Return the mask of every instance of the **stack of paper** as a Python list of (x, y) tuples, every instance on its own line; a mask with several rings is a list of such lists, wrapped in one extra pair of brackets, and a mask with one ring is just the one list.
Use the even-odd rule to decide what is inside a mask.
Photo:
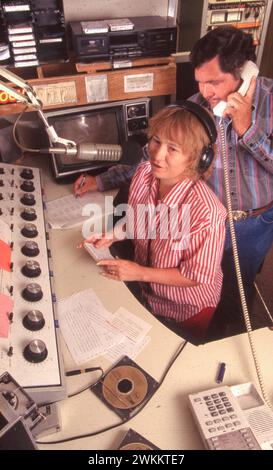
[(78, 226), (91, 219), (95, 222), (97, 220), (109, 216), (113, 213), (113, 198), (102, 193), (98, 192), (91, 192), (85, 194), (81, 197), (76, 198), (73, 194), (46, 203), (47, 215), (47, 221), (51, 228), (64, 229), (72, 228)]
[(95, 357), (105, 355), (110, 362), (114, 362), (126, 355), (133, 359), (143, 348), (150, 341), (150, 337), (146, 335), (151, 328), (151, 325), (132, 313), (121, 307), (113, 314), (106, 310), (92, 288), (87, 290), (77, 293), (68, 298), (58, 302), (58, 315), (60, 322), (61, 331), (72, 356), (76, 364), (81, 365)]

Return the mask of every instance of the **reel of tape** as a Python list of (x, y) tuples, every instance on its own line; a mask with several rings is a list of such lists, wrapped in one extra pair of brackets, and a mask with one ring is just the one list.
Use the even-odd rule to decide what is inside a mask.
[(157, 447), (149, 441), (144, 437), (132, 429), (129, 429), (125, 436), (124, 437), (117, 450), (159, 450), (159, 448)]
[(102, 385), (102, 392), (105, 399), (107, 401), (114, 407), (121, 409), (128, 409), (136, 406), (143, 401), (147, 394), (148, 388), (148, 384), (145, 375), (139, 370), (136, 367), (124, 365), (125, 366), (117, 366), (108, 373)]
[(127, 444), (126, 444), (119, 448), (119, 450), (153, 450), (153, 448), (146, 444), (145, 444), (138, 442), (132, 442)]
[(113, 367), (97, 385), (92, 389), (97, 396), (110, 408), (123, 418), (129, 417), (132, 411), (146, 399), (150, 396), (153, 391), (157, 388), (158, 384), (155, 380), (128, 357), (126, 355), (117, 365)]

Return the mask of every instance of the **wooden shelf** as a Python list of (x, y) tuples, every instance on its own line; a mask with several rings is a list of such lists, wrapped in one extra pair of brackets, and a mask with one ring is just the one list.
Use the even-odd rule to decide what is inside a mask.
[[(93, 73), (105, 70), (112, 71), (118, 68), (127, 68), (128, 70), (128, 65), (126, 66), (127, 63), (131, 64), (130, 68), (152, 66), (164, 65), (168, 65), (175, 62), (175, 56), (169, 56), (167, 57), (162, 57), (140, 58), (136, 58), (131, 60), (117, 61), (116, 64), (116, 68), (110, 61), (93, 63), (89, 64), (90, 63), (76, 63), (76, 69), (78, 72)], [(124, 62), (124, 67), (121, 66)]]
[[(140, 59), (132, 59), (126, 68), (117, 68), (113, 69), (111, 62), (100, 62), (89, 64), (48, 64), (33, 69), (33, 77), (27, 80), (34, 88), (38, 96), (43, 101), (43, 110), (52, 109), (83, 105), (95, 102), (112, 101), (123, 100), (147, 96), (158, 96), (171, 95), (176, 93), (176, 69), (175, 58), (171, 57), (163, 57)], [(15, 103), (0, 106), (0, 115), (20, 112), (24, 107), (19, 104)], [(98, 93), (92, 100), (92, 93), (88, 95), (87, 90), (88, 86), (91, 87), (96, 83), (100, 89), (100, 80), (106, 90), (102, 99)], [(134, 81), (138, 82), (142, 80), (144, 84), (142, 89), (138, 86), (126, 87), (126, 83)], [(12, 70), (18, 75), (24, 77), (20, 74), (20, 70)], [(126, 65), (124, 61), (117, 66)], [(145, 77), (150, 85), (145, 84)], [(91, 80), (91, 84), (87, 85)]]

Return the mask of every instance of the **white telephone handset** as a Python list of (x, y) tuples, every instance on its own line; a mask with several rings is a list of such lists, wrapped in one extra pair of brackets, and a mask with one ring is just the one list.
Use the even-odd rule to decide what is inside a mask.
[[(250, 85), (251, 80), (253, 76), (257, 77), (259, 70), (256, 64), (249, 60), (247, 61), (246, 61), (242, 69), (241, 76), (243, 82), (241, 86), (238, 91), (243, 97), (247, 92)], [(224, 101), (220, 101), (213, 109), (214, 116), (215, 115), (219, 117), (222, 117), (224, 111), (227, 105), (228, 104)]]

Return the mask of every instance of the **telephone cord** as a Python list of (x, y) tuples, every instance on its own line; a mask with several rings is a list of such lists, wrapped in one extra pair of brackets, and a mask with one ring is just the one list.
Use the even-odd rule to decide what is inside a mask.
[(220, 130), (220, 141), (223, 165), (224, 177), (224, 181), (228, 218), (230, 230), (233, 254), (236, 274), (243, 314), (251, 350), (259, 383), (264, 400), (268, 406), (272, 409), (272, 406), (269, 400), (265, 387), (260, 366), (257, 355), (252, 334), (252, 329), (247, 305), (243, 283), (242, 278), (239, 261), (237, 242), (236, 237), (234, 223), (232, 215), (232, 205), (230, 193), (230, 189), (228, 167), (226, 153), (225, 133), (223, 124), (221, 119), (219, 124)]

